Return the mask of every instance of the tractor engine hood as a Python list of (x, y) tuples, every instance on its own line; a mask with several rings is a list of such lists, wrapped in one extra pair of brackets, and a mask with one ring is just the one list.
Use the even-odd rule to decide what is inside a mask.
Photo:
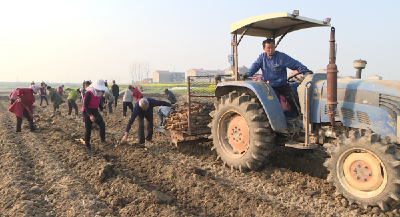
[[(399, 97), (400, 99), (400, 81), (394, 81), (376, 80), (372, 80), (350, 79), (338, 79), (337, 85), (337, 89), (348, 89), (360, 91), (375, 92), (382, 94), (390, 95), (392, 96)], [(325, 82), (324, 86), (325, 88), (327, 84)]]
[[(366, 105), (380, 108), (385, 110), (394, 117), (400, 116), (400, 82), (398, 81), (367, 80), (353, 79), (338, 79), (337, 86), (337, 101), (349, 103), (353, 103), (362, 105)], [(322, 99), (327, 99), (327, 82), (324, 82), (323, 86), (322, 95)]]

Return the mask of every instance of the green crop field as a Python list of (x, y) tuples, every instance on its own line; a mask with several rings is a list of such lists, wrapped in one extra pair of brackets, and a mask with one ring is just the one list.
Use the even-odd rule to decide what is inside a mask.
[(186, 90), (187, 84), (185, 83), (147, 83), (145, 84), (133, 84), (133, 86), (137, 86), (140, 90), (140, 87), (142, 87), (144, 93), (163, 93), (165, 88), (167, 88), (171, 90), (172, 92), (177, 93), (187, 93), (187, 88)]
[[(184, 83), (156, 83), (136, 84), (118, 84), (120, 88), (120, 91), (127, 89), (129, 85), (131, 85), (134, 87), (143, 88), (143, 93), (163, 93), (166, 87), (174, 93), (181, 94), (187, 94), (187, 82)], [(18, 88), (27, 88), (30, 86), (30, 82), (0, 82), (0, 92), (10, 92)], [(203, 93), (212, 94), (215, 89), (215, 83), (211, 82), (207, 83), (198, 84), (194, 83), (191, 86), (191, 90), (199, 93)], [(83, 85), (80, 83), (64, 83), (64, 86), (67, 87), (80, 87)], [(53, 88), (57, 88), (63, 84), (63, 83), (46, 83)], [(108, 84), (109, 88), (111, 88), (111, 84)], [(37, 85), (41, 85), (38, 82)]]
[[(11, 91), (16, 89), (17, 88), (26, 88), (30, 87), (30, 82), (0, 82), (0, 91), (3, 92)], [(57, 88), (63, 84), (66, 86), (64, 87), (80, 87), (82, 86), (81, 82), (80, 84), (76, 83), (46, 83), (47, 85), (52, 87), (53, 88)], [(36, 85), (40, 85), (40, 81), (39, 83), (36, 83)]]

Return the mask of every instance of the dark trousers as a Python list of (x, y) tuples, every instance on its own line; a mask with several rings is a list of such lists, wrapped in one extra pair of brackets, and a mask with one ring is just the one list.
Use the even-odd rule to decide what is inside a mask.
[(75, 115), (78, 115), (78, 108), (76, 103), (75, 100), (69, 99), (68, 100), (68, 104), (69, 110), (68, 115), (71, 115), (72, 109), (73, 107), (75, 110)]
[(13, 99), (11, 99), (11, 105), (16, 101)]
[[(27, 110), (25, 108), (23, 112), (24, 117), (28, 120), (31, 131), (35, 131), (35, 128), (33, 124), (33, 120), (30, 116)], [(17, 116), (16, 132), (21, 132), (22, 118), (18, 117)]]
[(56, 112), (57, 109), (59, 109), (59, 105), (55, 106), (54, 102), (53, 104), (53, 112)]
[(125, 117), (126, 116), (127, 108), (128, 106), (130, 108), (133, 113), (133, 106), (132, 102), (123, 102), (123, 116)]
[(80, 95), (80, 102), (81, 102), (85, 95), (86, 90), (84, 89), (83, 89)]
[[(145, 140), (150, 141), (152, 140), (153, 132), (153, 113), (151, 113), (147, 115), (143, 117), (144, 116), (137, 116), (139, 124), (138, 133), (139, 144), (141, 144), (145, 143)], [(146, 119), (147, 131), (146, 137), (145, 138), (144, 129), (144, 119)]]
[(44, 98), (47, 104), (48, 106), (49, 104), (47, 98), (47, 96), (41, 95), (40, 98), (41, 98), (40, 107), (42, 104)]
[(108, 105), (109, 110), (109, 114), (112, 114), (113, 111), (112, 108), (113, 101), (107, 103)]
[(299, 101), (298, 97), (294, 92), (289, 84), (287, 84), (282, 86), (273, 88), (274, 91), (278, 98), (279, 99), (281, 98), (278, 96), (282, 95), (286, 98), (287, 102), (289, 102), (292, 107), (293, 111), (295, 115), (299, 115), (300, 104)]
[[(105, 123), (101, 115), (97, 109), (91, 109), (90, 111), (95, 118), (95, 122), (100, 128), (100, 137), (102, 142), (105, 141)], [(90, 142), (92, 127), (92, 122), (90, 119), (89, 115), (85, 112), (83, 112), (83, 119), (85, 123), (85, 142), (86, 146), (91, 147)]]
[(115, 101), (114, 100), (115, 106), (116, 108), (117, 106), (118, 96), (120, 95), (114, 95)]
[(100, 105), (104, 106), (103, 107), (104, 109), (105, 97), (103, 96), (101, 96), (100, 103)]

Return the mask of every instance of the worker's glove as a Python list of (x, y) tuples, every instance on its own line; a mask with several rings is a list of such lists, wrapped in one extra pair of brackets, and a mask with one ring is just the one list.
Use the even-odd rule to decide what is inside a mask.
[(21, 102), (21, 98), (16, 99), (19, 101), (17, 102)]
[(245, 81), (249, 76), (246, 74), (245, 73), (242, 77), (242, 80)]

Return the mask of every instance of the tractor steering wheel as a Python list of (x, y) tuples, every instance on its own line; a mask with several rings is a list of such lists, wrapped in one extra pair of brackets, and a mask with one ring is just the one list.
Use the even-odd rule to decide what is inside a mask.
[(310, 70), (306, 70), (304, 71), (295, 73), (295, 74), (287, 78), (287, 82), (290, 83), (299, 82), (301, 83), (304, 79), (303, 77), (301, 78), (297, 78), (297, 75), (302, 74), (304, 75), (302, 76), (309, 74), (313, 74), (314, 73)]

